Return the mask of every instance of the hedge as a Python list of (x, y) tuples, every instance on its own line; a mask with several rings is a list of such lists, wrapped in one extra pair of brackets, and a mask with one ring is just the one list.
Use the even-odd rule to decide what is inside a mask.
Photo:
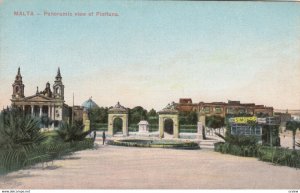
[(160, 148), (164, 148), (183, 149), (200, 149), (199, 145), (197, 143), (193, 142), (185, 142), (170, 140), (146, 140), (132, 139), (129, 139), (125, 140), (111, 140), (107, 142), (110, 145), (122, 146), (133, 147), (141, 147)]
[(258, 159), (262, 161), (271, 162), (277, 165), (282, 165), (291, 167), (300, 168), (300, 151), (298, 150), (293, 150), (285, 148), (271, 147), (265, 147), (263, 146), (258, 149)]
[(251, 157), (255, 157), (262, 161), (269, 162), (270, 162), (276, 165), (280, 165), (292, 167), (296, 168), (300, 168), (300, 151), (298, 150), (292, 150), (287, 148), (275, 147), (271, 147), (259, 145), (251, 146), (240, 146), (224, 142), (219, 142), (214, 144), (214, 150), (225, 154), (230, 154), (238, 156)]

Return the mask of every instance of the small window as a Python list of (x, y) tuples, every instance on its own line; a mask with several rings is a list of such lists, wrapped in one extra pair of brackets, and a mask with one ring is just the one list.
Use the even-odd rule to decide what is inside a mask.
[(227, 108), (227, 113), (233, 114), (234, 113), (234, 109), (232, 108)]
[(222, 112), (222, 108), (220, 107), (215, 107), (215, 112), (217, 113), (221, 113)]
[(239, 113), (245, 113), (245, 109), (244, 108), (240, 108), (239, 111)]
[(205, 113), (209, 113), (210, 111), (210, 107), (204, 107), (204, 111)]

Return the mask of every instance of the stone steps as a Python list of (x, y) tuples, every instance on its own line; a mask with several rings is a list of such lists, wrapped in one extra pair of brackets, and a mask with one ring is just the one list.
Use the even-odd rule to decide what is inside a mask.
[(200, 148), (203, 149), (214, 149), (214, 143), (220, 142), (217, 140), (201, 140), (199, 143)]

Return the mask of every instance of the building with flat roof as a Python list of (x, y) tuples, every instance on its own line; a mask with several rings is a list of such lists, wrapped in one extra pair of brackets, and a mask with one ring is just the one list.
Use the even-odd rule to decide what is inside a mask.
[(228, 114), (245, 114), (261, 116), (261, 115), (268, 116), (273, 116), (273, 107), (269, 107), (262, 105), (257, 105), (254, 103), (242, 103), (239, 101), (234, 101), (228, 100), (228, 102), (227, 103), (223, 102), (211, 102), (209, 103), (205, 102), (193, 103), (191, 98), (180, 98), (178, 103), (176, 103), (176, 108), (181, 112), (188, 112), (195, 111), (199, 113), (199, 115), (209, 116), (214, 115), (218, 115), (222, 117), (224, 117)]

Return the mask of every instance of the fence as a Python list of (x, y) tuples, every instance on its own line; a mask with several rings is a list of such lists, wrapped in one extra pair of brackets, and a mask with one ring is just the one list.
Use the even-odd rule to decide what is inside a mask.
[(226, 128), (225, 127), (217, 129), (209, 128), (206, 127), (205, 130), (205, 134), (208, 136), (216, 136), (215, 133), (215, 132), (220, 134), (224, 136), (226, 131)]
[(197, 133), (197, 125), (180, 125), (179, 128), (179, 132), (182, 133)]
[[(197, 133), (197, 125), (179, 125), (179, 132), (182, 133)], [(206, 135), (215, 136), (215, 132), (225, 135), (226, 129), (227, 128), (214, 129), (210, 128), (206, 128)], [(108, 124), (104, 123), (96, 123), (95, 125), (95, 129), (99, 131), (107, 131), (108, 129)], [(159, 128), (158, 124), (150, 124), (149, 127), (149, 132), (156, 132), (160, 129)], [(130, 124), (128, 128), (129, 132), (138, 132), (138, 125), (134, 124)]]
[[(99, 131), (107, 131), (108, 129), (108, 124), (106, 123), (96, 123), (95, 125), (95, 129)], [(131, 132), (138, 132), (138, 125), (136, 124), (130, 124), (128, 128), (128, 131)], [(149, 132), (154, 132), (158, 131), (158, 124), (155, 125), (153, 124), (149, 126)]]

